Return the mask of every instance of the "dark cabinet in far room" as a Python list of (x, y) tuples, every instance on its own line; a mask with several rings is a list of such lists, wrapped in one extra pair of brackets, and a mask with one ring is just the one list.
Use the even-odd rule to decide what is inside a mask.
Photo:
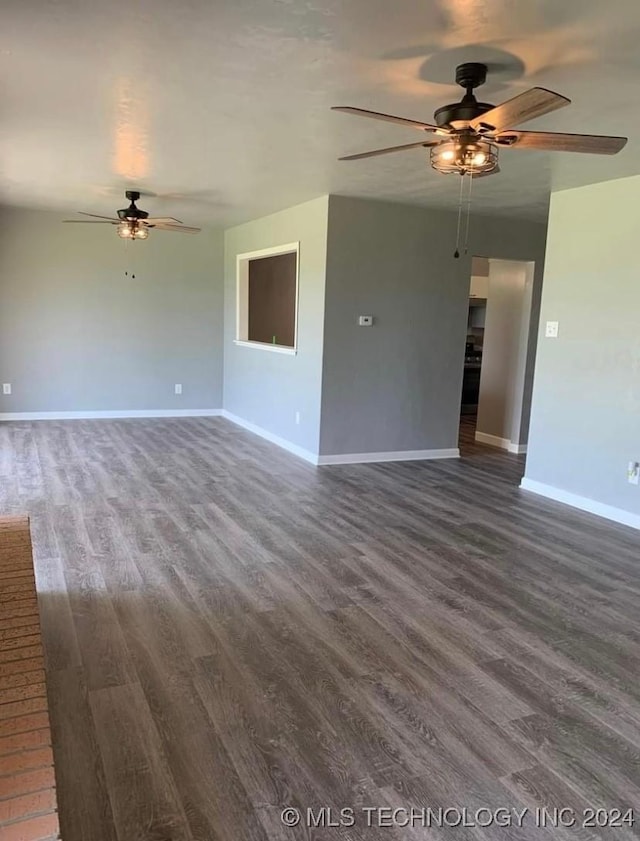
[(461, 410), (462, 414), (476, 414), (478, 407), (480, 386), (481, 362), (476, 363), (465, 363), (461, 405)]
[(483, 344), (486, 315), (487, 298), (471, 297), (469, 301), (467, 336), (461, 405), (461, 414), (473, 414), (477, 413), (479, 399)]

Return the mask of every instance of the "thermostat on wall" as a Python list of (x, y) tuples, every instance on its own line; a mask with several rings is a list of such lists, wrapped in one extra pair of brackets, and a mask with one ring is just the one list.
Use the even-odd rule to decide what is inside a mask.
[(372, 326), (373, 322), (373, 316), (367, 315), (361, 315), (358, 322), (360, 326)]

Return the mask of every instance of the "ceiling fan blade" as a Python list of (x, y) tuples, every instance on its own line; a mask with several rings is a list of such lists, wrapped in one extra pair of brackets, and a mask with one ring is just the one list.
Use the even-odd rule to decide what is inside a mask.
[(176, 231), (194, 234), (199, 232), (202, 230), (200, 228), (181, 225), (165, 224), (160, 224), (151, 226), (155, 230)]
[(344, 113), (390, 122), (415, 128), (425, 131), (431, 131), (446, 134), (450, 133), (447, 129), (426, 123), (386, 114), (348, 106), (335, 106), (330, 109)]
[(470, 121), (470, 127), (482, 134), (490, 133), (494, 134), (521, 124), (529, 120), (542, 116), (555, 110), (571, 104), (571, 100), (561, 95), (543, 88), (535, 87), (497, 106), (491, 110)]
[(141, 221), (150, 224), (161, 224), (165, 223), (170, 224), (182, 224), (181, 220), (176, 219), (172, 217), (149, 217)]
[(83, 212), (80, 211), (79, 214), (85, 216), (91, 217), (97, 219), (107, 220), (116, 222), (120, 220), (113, 217), (108, 217), (89, 213)]
[(516, 148), (555, 151), (576, 152), (609, 155), (615, 155), (624, 148), (628, 139), (623, 137), (541, 132), (514, 131), (501, 134), (494, 138), (497, 145)]
[(439, 141), (433, 141), (431, 142), (420, 142), (390, 147), (372, 151), (350, 155), (339, 158), (342, 161), (347, 161), (363, 159), (400, 151), (421, 147), (428, 148), (432, 146), (438, 145)]
[(114, 220), (81, 220), (74, 219), (70, 220), (61, 220), (65, 223), (84, 224), (119, 224)]

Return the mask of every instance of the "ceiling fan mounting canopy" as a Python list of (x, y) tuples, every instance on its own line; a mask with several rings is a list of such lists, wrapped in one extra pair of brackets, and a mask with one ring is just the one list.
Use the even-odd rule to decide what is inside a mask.
[(457, 66), (455, 77), (456, 83), (462, 87), (468, 92), (485, 84), (487, 78), (488, 68), (484, 63), (468, 62)]

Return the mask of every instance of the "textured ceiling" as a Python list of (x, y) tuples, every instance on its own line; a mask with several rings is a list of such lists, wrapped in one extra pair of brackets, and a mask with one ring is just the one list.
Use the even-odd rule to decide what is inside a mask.
[(0, 16), (0, 59), (3, 65), (0, 200), (9, 204), (106, 212), (122, 206), (124, 187), (137, 187), (151, 194), (141, 205), (150, 211), (176, 214), (187, 223), (232, 224), (330, 192), (454, 208), (458, 198), (457, 179), (436, 174), (428, 167), (423, 149), (351, 163), (336, 162), (338, 155), (419, 140), (411, 129), (330, 113), (330, 105), (352, 105), (430, 121), (437, 106), (459, 99), (462, 91), (451, 83), (456, 64), (463, 60), (486, 61), (492, 70), (480, 98), (496, 103), (537, 83), (571, 97), (574, 105), (529, 124), (526, 128), (629, 135), (631, 144), (616, 158), (506, 150), (501, 153), (501, 174), (474, 182), (475, 211), (544, 219), (550, 191), (640, 172), (640, 108), (637, 91), (640, 80), (640, 3), (636, 0), (308, 0), (109, 0), (3, 0)]

